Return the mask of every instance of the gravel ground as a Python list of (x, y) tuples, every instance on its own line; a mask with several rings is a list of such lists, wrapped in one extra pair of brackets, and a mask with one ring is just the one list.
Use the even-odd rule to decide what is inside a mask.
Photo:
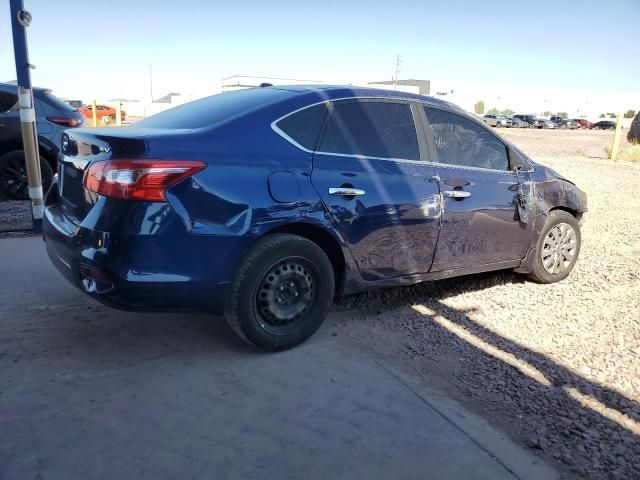
[(0, 201), (0, 238), (19, 235), (23, 235), (28, 231), (32, 229), (32, 225), (29, 201)]
[(555, 285), (538, 285), (510, 272), (486, 274), (364, 294), (342, 300), (337, 309), (341, 311), (338, 333), (345, 341), (396, 361), (400, 366), (481, 413), (525, 444), (559, 465), (567, 476), (581, 478), (640, 478), (640, 288), (640, 214), (640, 201), (634, 179), (640, 178), (640, 165), (576, 157), (538, 158), (575, 181), (589, 196), (589, 209), (583, 229), (583, 246), (577, 265), (568, 279)]

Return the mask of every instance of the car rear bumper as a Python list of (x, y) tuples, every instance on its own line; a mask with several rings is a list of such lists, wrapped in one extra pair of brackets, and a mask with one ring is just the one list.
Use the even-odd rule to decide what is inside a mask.
[(64, 214), (59, 205), (46, 205), (43, 223), (43, 231), (47, 252), (53, 263), (66, 279), (83, 292), (107, 305), (125, 310), (164, 311), (211, 310), (217, 312), (223, 312), (226, 291), (236, 267), (233, 253), (248, 248), (252, 239), (247, 237), (193, 235), (185, 231), (179, 238), (163, 235), (136, 235), (99, 231), (74, 224)]

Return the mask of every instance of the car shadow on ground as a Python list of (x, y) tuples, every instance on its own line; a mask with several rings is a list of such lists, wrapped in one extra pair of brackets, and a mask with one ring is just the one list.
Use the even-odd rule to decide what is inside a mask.
[[(366, 310), (376, 313), (382, 325), (381, 342), (392, 341), (388, 336), (396, 334), (400, 345), (397, 349), (405, 356), (405, 366), (430, 384), (440, 375), (440, 386), (450, 382), (447, 392), (522, 440), (526, 446), (560, 462), (580, 477), (597, 478), (640, 478), (640, 405), (621, 393), (584, 377), (544, 355), (492, 331), (472, 318), (473, 312), (448, 307), (442, 300), (459, 293), (480, 290), (492, 286), (525, 281), (522, 276), (511, 272), (498, 272), (361, 294), (340, 301), (336, 309), (347, 310), (354, 305), (365, 305)], [(396, 308), (403, 309), (403, 314), (393, 314)], [(384, 296), (384, 300), (376, 301), (376, 297)]]

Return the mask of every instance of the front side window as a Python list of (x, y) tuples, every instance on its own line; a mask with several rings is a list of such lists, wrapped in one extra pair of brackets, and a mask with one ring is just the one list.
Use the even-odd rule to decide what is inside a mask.
[(483, 127), (468, 119), (456, 114), (440, 110), (424, 107), (434, 138), (440, 163), (498, 170), (509, 170), (509, 164), (506, 146), (494, 135)]
[(383, 158), (397, 159), (420, 160), (420, 155), (416, 130), (410, 105), (405, 103), (398, 103), (378, 101), (350, 101), (333, 104), (329, 111), (329, 117), (326, 129), (318, 149), (320, 152)]

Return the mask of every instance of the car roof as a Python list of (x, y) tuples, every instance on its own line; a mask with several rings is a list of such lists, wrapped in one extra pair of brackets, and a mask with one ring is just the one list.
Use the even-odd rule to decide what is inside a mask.
[[(0, 90), (6, 92), (17, 93), (18, 85), (14, 83), (6, 83), (0, 82)], [(51, 90), (46, 88), (40, 87), (32, 87), (33, 92), (36, 93), (47, 93), (51, 92)]]
[(452, 103), (429, 96), (393, 90), (377, 88), (363, 87), (347, 85), (282, 85), (266, 87), (260, 87), (302, 93), (312, 93), (319, 94), (327, 100), (335, 100), (345, 98), (362, 97), (398, 99), (409, 101), (417, 101), (435, 106), (450, 108), (462, 111), (464, 110)]

